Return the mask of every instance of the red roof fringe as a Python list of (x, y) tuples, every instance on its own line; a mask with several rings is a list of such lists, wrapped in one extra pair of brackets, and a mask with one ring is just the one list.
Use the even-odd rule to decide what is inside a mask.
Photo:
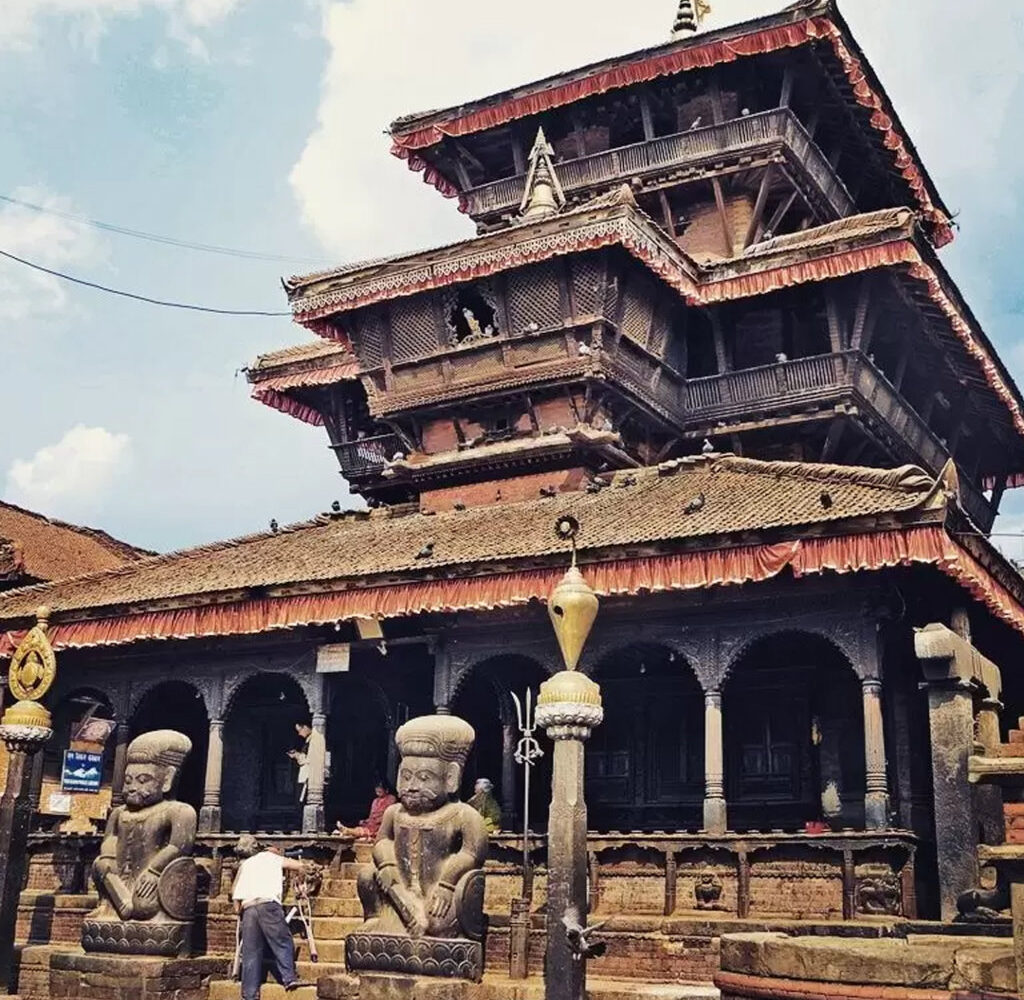
[[(132, 614), (100, 619), (51, 625), (50, 638), (56, 649), (99, 647), (142, 641), (254, 634), (366, 617), (387, 618), (430, 612), (482, 611), (517, 606), (545, 599), (563, 574), (561, 567), (449, 580), (418, 581), (328, 593), (263, 598), (233, 603)], [(790, 566), (796, 577), (825, 572), (848, 573), (915, 564), (933, 565), (961, 585), (997, 617), (1024, 635), (1024, 607), (983, 566), (954, 542), (941, 526), (919, 526), (875, 533), (647, 557), (584, 565), (583, 569), (592, 587), (601, 595), (669, 592), (766, 581)], [(0, 657), (9, 657), (25, 633), (0, 634)]]
[(510, 99), (498, 105), (393, 137), (392, 154), (409, 161), (410, 169), (424, 172), (424, 181), (440, 190), (447, 197), (459, 197), (458, 188), (414, 152), (437, 144), (445, 137), (463, 136), (581, 100), (586, 97), (665, 76), (735, 61), (736, 59), (799, 46), (815, 39), (828, 39), (840, 61), (858, 103), (872, 111), (871, 126), (884, 134), (884, 145), (894, 153), (895, 164), (917, 198), (924, 216), (935, 226), (934, 241), (941, 248), (953, 239), (953, 230), (946, 215), (932, 202), (921, 167), (916, 163), (903, 136), (898, 133), (891, 118), (884, 112), (884, 100), (869, 87), (863, 68), (843, 42), (841, 31), (827, 18), (815, 18), (800, 23), (761, 30), (741, 38), (680, 49), (628, 63), (538, 92)]
[(251, 398), (301, 421), (314, 426), (323, 426), (324, 422), (322, 414), (317, 410), (291, 397), (284, 392), (275, 390), (262, 385), (257, 385), (252, 389)]

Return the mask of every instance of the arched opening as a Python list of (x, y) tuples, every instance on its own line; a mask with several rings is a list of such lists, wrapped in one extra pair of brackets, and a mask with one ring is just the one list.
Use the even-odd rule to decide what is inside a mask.
[(222, 790), (222, 825), (225, 830), (301, 830), (301, 805), (299, 801), (298, 768), (287, 752), (302, 748), (294, 726), (308, 717), (308, 704), (297, 682), (285, 674), (260, 674), (246, 680), (233, 697), (225, 718), (223, 771), (227, 777)]
[(192, 749), (183, 766), (179, 777), (176, 797), (199, 810), (202, 804), (209, 732), (208, 716), (201, 694), (193, 685), (183, 681), (165, 681), (148, 690), (137, 706), (129, 722), (129, 733), (131, 740), (143, 733), (160, 729), (171, 729), (183, 733), (192, 741)]
[(704, 785), (704, 719), (702, 690), (687, 662), (663, 646), (641, 645), (614, 652), (599, 663), (593, 677), (601, 684), (605, 716), (586, 744), (586, 787), (589, 827), (596, 829), (649, 830), (676, 830), (700, 827)]
[[(502, 828), (521, 832), (524, 809), (524, 768), (513, 760), (513, 756), (519, 737), (512, 691), (523, 701), (527, 688), (531, 690), (534, 703), (541, 683), (547, 675), (539, 664), (526, 657), (510, 655), (492, 658), (476, 665), (462, 684), (452, 706), (453, 713), (465, 719), (475, 728), (476, 740), (466, 765), (461, 793), (463, 799), (469, 799), (477, 778), (486, 777), (494, 783), (494, 795), (502, 807)], [(530, 827), (534, 832), (545, 829), (549, 802), (551, 766), (549, 748), (545, 748), (545, 755), (532, 766), (530, 782)], [(542, 745), (546, 742), (539, 733)]]
[[(114, 756), (114, 715), (109, 697), (98, 689), (82, 688), (68, 693), (54, 706), (52, 727), (54, 735), (43, 748), (39, 769), (33, 772), (32, 799), (38, 803), (39, 824), (48, 828), (68, 819), (76, 820), (89, 819), (99, 823), (110, 803)], [(94, 791), (84, 791), (79, 787), (69, 796), (62, 784), (65, 754), (68, 750), (101, 758), (99, 787)]]
[(835, 828), (863, 826), (865, 773), (862, 696), (860, 684), (848, 661), (828, 640), (802, 633), (783, 633), (757, 641), (742, 655), (731, 672), (723, 692), (723, 713), (730, 826), (737, 829), (801, 829), (809, 822), (826, 822)]
[(389, 744), (393, 731), (386, 697), (381, 689), (372, 682), (349, 674), (333, 676), (326, 737), (328, 750), (330, 754), (330, 773), (325, 804), (325, 816), (328, 830), (333, 829), (337, 819), (348, 825), (354, 825), (367, 815), (377, 780), (393, 781), (394, 775), (389, 773)]

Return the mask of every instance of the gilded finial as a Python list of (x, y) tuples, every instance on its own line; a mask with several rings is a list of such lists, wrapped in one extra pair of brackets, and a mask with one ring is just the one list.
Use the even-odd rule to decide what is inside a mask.
[(579, 522), (570, 515), (563, 515), (556, 523), (556, 534), (572, 543), (572, 562), (569, 569), (552, 592), (548, 601), (549, 614), (562, 654), (566, 669), (572, 671), (576, 669), (583, 647), (595, 621), (599, 604), (597, 596), (587, 583), (576, 564), (576, 536), (579, 530)]
[(699, 30), (702, 20), (711, 13), (711, 7), (707, 0), (680, 0), (672, 30), (672, 38), (677, 39)]
[(520, 215), (523, 220), (531, 220), (557, 214), (566, 205), (566, 199), (555, 170), (552, 158), (554, 151), (545, 136), (543, 128), (539, 128), (529, 159), (529, 165), (524, 192), (520, 207)]
[(9, 668), (8, 684), (13, 695), (20, 701), (39, 702), (52, 685), (56, 675), (56, 658), (47, 635), (51, 610), (45, 604), (36, 610), (36, 624), (26, 635), (15, 651)]

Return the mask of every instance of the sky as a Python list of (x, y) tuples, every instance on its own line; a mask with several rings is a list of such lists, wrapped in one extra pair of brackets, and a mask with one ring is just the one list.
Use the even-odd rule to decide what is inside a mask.
[[(93, 281), (154, 297), (232, 309), (285, 311), (279, 277), (327, 265), (438, 244), (472, 234), (468, 220), (389, 153), (385, 126), (398, 115), (470, 99), (576, 65), (660, 42), (671, 30), (675, 0), (520, 0), (513, 6), (462, 0), (1, 0), (0, 5), (0, 195), (61, 212), (43, 215), (0, 200), (0, 250)], [(258, 354), (309, 338), (286, 317), (229, 317), (155, 307), (72, 286), (0, 257), (0, 497), (58, 518), (94, 525), (141, 546), (164, 551), (299, 520), (350, 499), (322, 429), (309, 427), (250, 400), (241, 368)], [(1024, 377), (1024, 207), (1020, 200), (1024, 170), (1019, 109), (1024, 101), (1024, 2), (1001, 0), (844, 0), (842, 8), (962, 231), (942, 257), (1019, 383)], [(172, 238), (286, 259), (260, 259), (199, 252), (83, 226), (68, 214)], [(709, 28), (779, 9), (778, 0), (714, 0)], [(1024, 531), (1024, 490), (1008, 494), (999, 531)], [(1024, 539), (1006, 538), (1007, 554), (1024, 559)]]

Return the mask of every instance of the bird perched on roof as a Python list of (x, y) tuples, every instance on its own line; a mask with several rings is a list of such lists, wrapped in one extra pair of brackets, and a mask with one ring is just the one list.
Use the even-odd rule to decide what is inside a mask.
[(618, 480), (617, 485), (620, 488), (628, 487), (636, 484), (637, 480), (636, 475), (630, 473), (623, 476)]
[(542, 486), (539, 490), (540, 495), (543, 497), (552, 497), (556, 496), (558, 492), (557, 487), (553, 486)]
[(715, 450), (714, 446), (709, 439), (705, 438), (702, 445), (702, 450), (701, 448), (703, 454), (712, 454)]
[(406, 456), (403, 452), (399, 451), (392, 456), (392, 461), (396, 462), (404, 460)]
[(415, 558), (422, 559), (432, 557), (434, 550), (434, 542), (426, 542), (416, 554)]
[(270, 532), (277, 533), (279, 529), (279, 522), (275, 519), (271, 519), (269, 523)]
[(819, 498), (821, 505), (824, 509), (830, 509), (833, 505), (834, 501), (830, 493), (826, 491), (822, 491)]
[(588, 356), (592, 354), (591, 349), (589, 345), (584, 342), (578, 343), (578, 354), (582, 356)]
[(703, 509), (706, 503), (705, 493), (701, 492), (698, 495), (690, 499), (683, 507), (683, 513), (688, 515), (696, 513)]
[(331, 508), (333, 512), (337, 513), (341, 511), (341, 506), (340, 501), (336, 500), (331, 503)]
[(461, 501), (453, 501), (453, 509), (457, 511), (463, 511), (467, 508), (465, 502)]

